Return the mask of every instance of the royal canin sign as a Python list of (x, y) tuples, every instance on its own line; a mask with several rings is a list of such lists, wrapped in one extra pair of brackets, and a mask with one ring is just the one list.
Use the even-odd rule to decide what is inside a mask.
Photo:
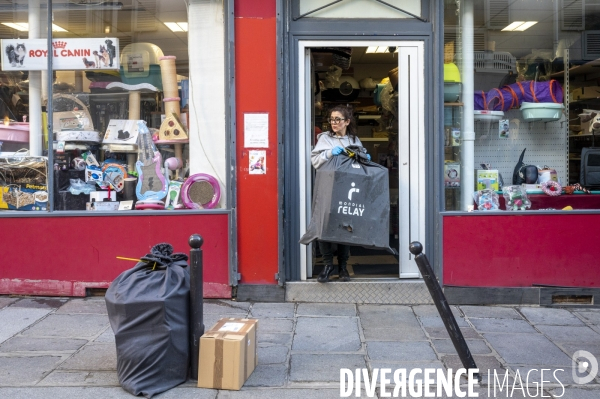
[[(66, 39), (54, 39), (52, 43), (52, 69), (57, 70), (119, 70), (119, 43), (117, 38), (68, 38)], [(0, 44), (2, 49), (1, 68), (4, 71), (27, 70), (46, 70), (48, 61), (47, 39), (1, 39)]]

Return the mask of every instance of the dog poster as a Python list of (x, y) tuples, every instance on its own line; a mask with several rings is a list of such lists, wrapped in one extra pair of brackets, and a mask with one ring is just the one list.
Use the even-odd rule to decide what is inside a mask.
[(138, 131), (137, 120), (110, 120), (103, 141), (104, 144), (137, 144)]
[[(60, 39), (53, 39), (52, 44), (53, 70), (116, 70), (120, 69), (119, 56), (119, 38), (62, 38)], [(3, 71), (28, 70), (46, 70), (48, 62), (48, 44), (46, 39), (1, 39), (0, 44), (1, 50), (1, 66)]]

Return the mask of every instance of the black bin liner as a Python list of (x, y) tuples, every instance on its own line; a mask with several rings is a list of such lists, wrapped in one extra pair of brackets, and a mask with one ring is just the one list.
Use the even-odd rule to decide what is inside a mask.
[(110, 323), (115, 335), (117, 356), (117, 370), (119, 382), (124, 389), (134, 395), (141, 394), (149, 398), (156, 394), (163, 392), (186, 381), (188, 373), (190, 355), (189, 336), (189, 311), (190, 279), (186, 253), (174, 253), (171, 244), (163, 243), (152, 246), (151, 253), (144, 256), (136, 266), (120, 274), (112, 283), (106, 292), (105, 299)]
[(384, 249), (396, 253), (389, 245), (389, 229), (390, 205), (388, 169), (376, 163), (367, 161), (362, 153), (356, 151), (356, 156), (352, 157), (346, 156), (343, 152), (340, 156), (335, 156), (317, 170), (314, 190), (311, 220), (306, 232), (301, 238), (300, 243), (305, 244), (318, 240), (377, 249)]

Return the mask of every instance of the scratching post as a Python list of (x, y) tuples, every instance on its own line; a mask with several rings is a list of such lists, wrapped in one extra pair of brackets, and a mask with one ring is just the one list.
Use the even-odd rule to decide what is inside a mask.
[[(141, 95), (139, 91), (129, 91), (129, 120), (140, 120), (140, 111)], [(135, 171), (135, 165), (137, 156), (136, 153), (127, 153), (127, 157), (128, 171)]]
[[(164, 98), (163, 98), (166, 120), (161, 124), (160, 135), (160, 139), (177, 140), (177, 138), (170, 134), (174, 126), (174, 121), (170, 118), (174, 117), (178, 119), (180, 115), (180, 98), (178, 95), (176, 67), (175, 60), (176, 56), (164, 56), (159, 58), (162, 79)], [(174, 143), (175, 156), (183, 163), (183, 145), (183, 141), (188, 139), (186, 131), (184, 135), (179, 137), (181, 143)], [(179, 168), (175, 172), (175, 179), (179, 178)]]

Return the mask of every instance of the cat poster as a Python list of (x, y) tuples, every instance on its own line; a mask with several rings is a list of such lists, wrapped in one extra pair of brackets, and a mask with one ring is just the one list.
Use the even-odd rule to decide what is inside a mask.
[[(53, 70), (103, 70), (116, 70), (120, 69), (119, 60), (119, 40), (115, 38), (62, 38), (53, 40), (52, 44)], [(1, 39), (0, 43), (1, 53), (1, 65), (3, 71), (28, 70), (46, 70), (48, 61), (47, 39)]]
[(266, 150), (249, 150), (249, 174), (266, 174)]
[(103, 141), (104, 144), (137, 144), (138, 133), (137, 120), (116, 120), (110, 119)]

